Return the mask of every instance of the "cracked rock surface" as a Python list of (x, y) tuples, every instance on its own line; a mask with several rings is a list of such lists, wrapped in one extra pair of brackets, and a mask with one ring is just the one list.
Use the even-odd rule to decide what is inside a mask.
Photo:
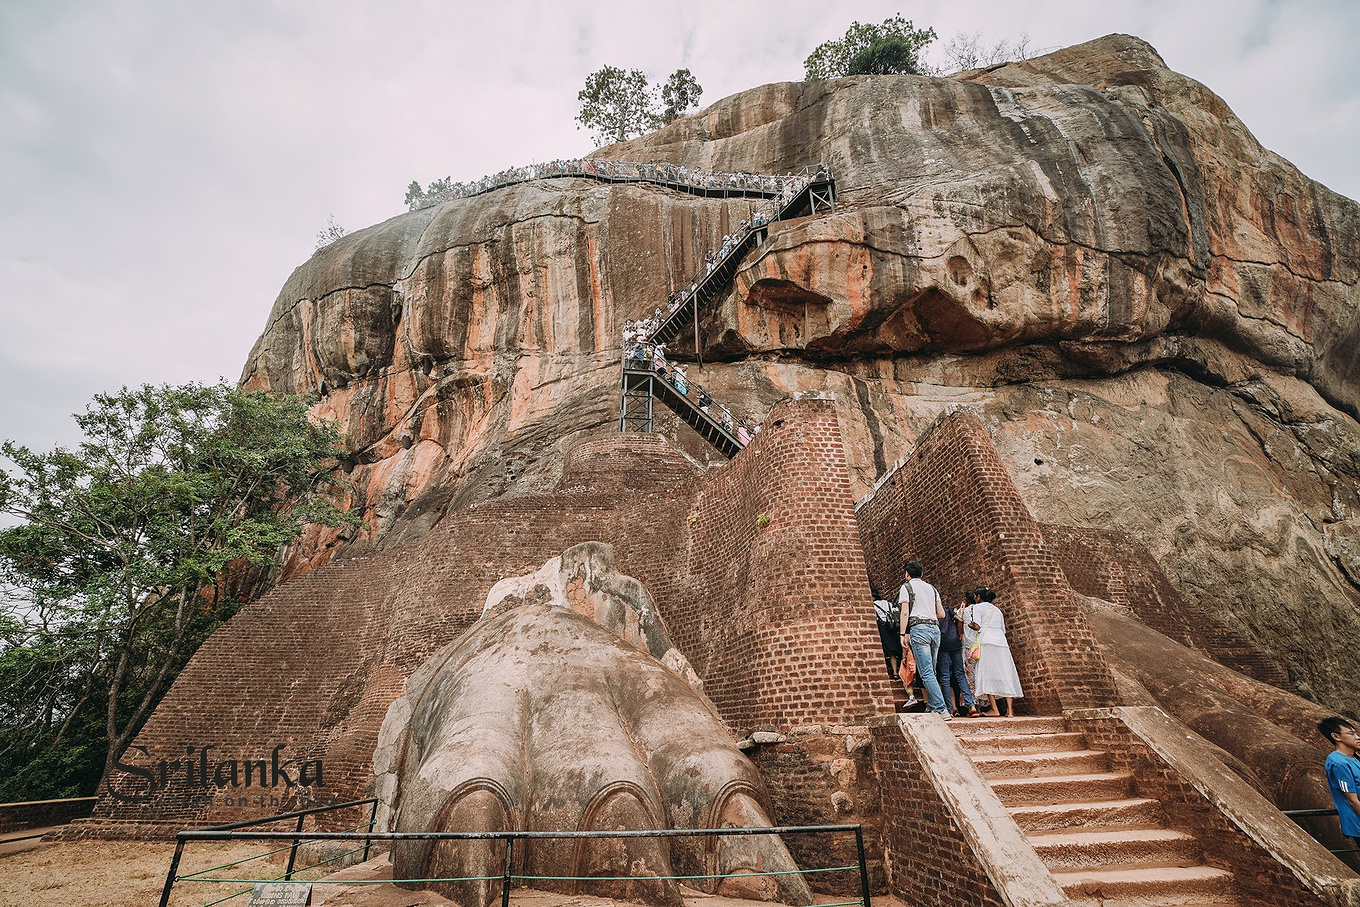
[[(1353, 678), (1360, 661), (1340, 640), (1360, 638), (1360, 289), (1360, 208), (1266, 150), (1210, 89), (1170, 70), (1143, 41), (1117, 34), (1032, 60), (946, 78), (882, 76), (768, 85), (732, 96), (654, 133), (599, 152), (621, 160), (664, 160), (705, 169), (781, 173), (825, 161), (839, 186), (836, 213), (775, 224), (701, 322), (705, 365), (689, 374), (740, 415), (760, 419), (778, 398), (802, 389), (834, 391), (857, 494), (865, 494), (942, 410), (966, 405), (982, 417), (1035, 516), (1043, 523), (1120, 529), (1143, 541), (1182, 592), (1282, 661), (1299, 690), (1332, 708), (1360, 714)], [(249, 386), (321, 393), (318, 413), (339, 420), (352, 439), (351, 490), (370, 527), (351, 539), (316, 533), (293, 552), (294, 573), (340, 553), (419, 539), (445, 512), (509, 493), (552, 488), (566, 444), (616, 430), (619, 333), (625, 321), (647, 315), (702, 267), (703, 254), (747, 215), (745, 200), (703, 200), (658, 187), (554, 178), (402, 215), (326, 246), (289, 278), (242, 375)], [(704, 445), (681, 426), (681, 441), (702, 458)]]

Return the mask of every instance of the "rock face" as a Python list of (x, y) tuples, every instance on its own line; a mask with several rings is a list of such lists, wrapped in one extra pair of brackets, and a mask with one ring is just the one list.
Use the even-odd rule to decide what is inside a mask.
[[(600, 152), (620, 160), (663, 160), (706, 169), (781, 172), (823, 161), (835, 170), (837, 212), (778, 224), (742, 265), (730, 293), (703, 317), (704, 367), (690, 374), (740, 414), (761, 419), (776, 400), (796, 390), (833, 390), (858, 496), (864, 494), (945, 408), (965, 404), (982, 419), (1037, 520), (1049, 524), (1120, 530), (1139, 540), (1162, 564), (1180, 593), (1283, 661), (1297, 690), (1335, 709), (1360, 712), (1351, 678), (1360, 664), (1344, 641), (1360, 635), (1360, 300), (1360, 209), (1261, 147), (1221, 100), (1200, 84), (1170, 71), (1145, 42), (1113, 35), (1037, 59), (946, 79), (886, 76), (771, 85), (733, 96), (654, 134)], [(322, 393), (317, 412), (340, 421), (352, 439), (352, 492), (370, 527), (356, 538), (312, 537), (293, 554), (292, 573), (340, 554), (416, 540), (445, 513), (484, 500), (554, 487), (567, 444), (615, 429), (621, 323), (649, 313), (701, 266), (703, 252), (746, 215), (745, 201), (702, 200), (654, 187), (555, 179), (526, 184), (400, 216), (325, 247), (289, 279), (243, 374), (248, 386)], [(703, 445), (681, 425), (681, 441), (702, 456)]]
[[(589, 543), (573, 546), (533, 575), (502, 581), (491, 590), (480, 622), (429, 659), (408, 681), (406, 695), (393, 703), (384, 722), (374, 762), (379, 827), (397, 831), (554, 831), (771, 826), (768, 797), (756, 768), (740, 751), (713, 706), (691, 683), (698, 683), (639, 581), (615, 572), (609, 546)], [(812, 896), (799, 874), (741, 878), (757, 871), (789, 872), (798, 869), (777, 836), (723, 838), (531, 840), (521, 858), (530, 876), (614, 876), (567, 890), (679, 907), (682, 901), (675, 875), (736, 874), (715, 888), (723, 894), (809, 904)], [(395, 842), (392, 860), (396, 878), (498, 877), (504, 858), (501, 842)], [(499, 882), (439, 882), (431, 886), (463, 905), (484, 905), (500, 899)]]

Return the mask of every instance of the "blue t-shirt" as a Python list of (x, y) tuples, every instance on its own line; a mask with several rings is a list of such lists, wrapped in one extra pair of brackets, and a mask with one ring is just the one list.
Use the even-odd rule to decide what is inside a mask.
[(1360, 794), (1360, 759), (1345, 756), (1338, 752), (1333, 752), (1326, 758), (1325, 765), (1331, 796), (1339, 814), (1342, 834), (1353, 837), (1360, 837), (1360, 818), (1346, 797), (1347, 793)]

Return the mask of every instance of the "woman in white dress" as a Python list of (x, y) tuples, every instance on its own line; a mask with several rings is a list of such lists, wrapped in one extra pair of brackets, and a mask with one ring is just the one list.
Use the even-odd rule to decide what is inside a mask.
[(994, 603), (995, 593), (986, 587), (980, 587), (973, 591), (978, 603), (968, 605), (964, 610), (963, 620), (965, 627), (977, 635), (974, 640), (979, 652), (973, 683), (975, 700), (985, 696), (990, 699), (994, 713), (1000, 715), (998, 697), (1006, 699), (1006, 717), (1014, 717), (1013, 699), (1023, 697), (1022, 687), (1006, 637), (1004, 616)]

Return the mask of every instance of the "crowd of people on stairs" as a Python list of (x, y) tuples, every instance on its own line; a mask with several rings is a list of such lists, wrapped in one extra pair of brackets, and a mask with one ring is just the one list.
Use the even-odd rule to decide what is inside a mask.
[(410, 200), (410, 210), (417, 210), (451, 200), (475, 196), (507, 186), (543, 179), (582, 177), (624, 182), (646, 182), (726, 193), (736, 196), (751, 195), (772, 199), (776, 210), (783, 207), (811, 182), (831, 178), (824, 166), (784, 175), (706, 171), (670, 163), (617, 161), (599, 158), (563, 159), (511, 168), (468, 182), (441, 181), (433, 191)]
[(919, 702), (913, 691), (915, 677), (924, 693), (926, 709), (945, 717), (1014, 716), (1014, 700), (1024, 696), (1017, 669), (1008, 645), (1004, 615), (995, 602), (997, 594), (983, 584), (964, 593), (960, 608), (945, 602), (937, 588), (922, 579), (924, 567), (914, 559), (904, 564), (904, 580), (895, 597), (882, 596), (874, 589), (876, 619), (888, 675), (903, 682), (909, 697), (903, 708), (910, 708)]
[(624, 366), (627, 371), (651, 371), (680, 395), (692, 401), (703, 414), (718, 424), (744, 448), (760, 432), (760, 426), (743, 418), (735, 416), (727, 406), (715, 402), (710, 392), (691, 381), (686, 366), (666, 360), (665, 344), (645, 342), (637, 332), (631, 329), (625, 329)]

